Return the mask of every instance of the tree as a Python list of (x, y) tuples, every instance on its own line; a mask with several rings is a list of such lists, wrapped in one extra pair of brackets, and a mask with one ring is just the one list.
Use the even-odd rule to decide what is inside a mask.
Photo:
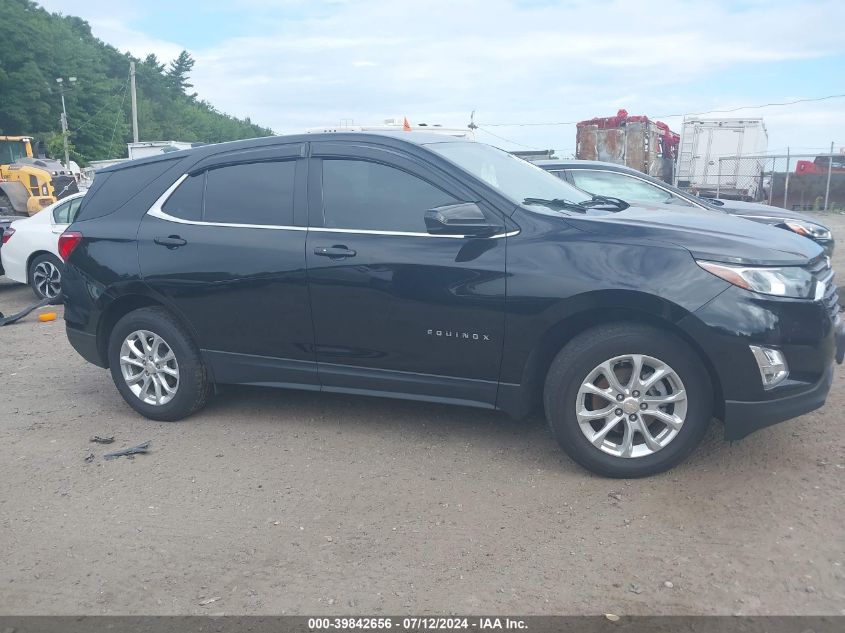
[[(195, 61), (187, 51), (183, 50), (176, 59), (172, 61), (168, 70), (167, 75), (173, 87), (179, 90), (179, 92), (186, 94), (188, 89), (194, 86), (188, 82), (191, 72), (195, 63)], [(197, 94), (189, 95), (193, 97)]]
[[(44, 138), (44, 142), (46, 146), (47, 155), (50, 157), (64, 162), (64, 138), (62, 134), (57, 132), (49, 132)], [(76, 154), (76, 149), (69, 138), (68, 143), (69, 154)]]
[(139, 127), (142, 138), (149, 140), (178, 140), (192, 142), (219, 142), (273, 134), (271, 130), (218, 112), (212, 105), (185, 93), (191, 86), (189, 79), (195, 62), (185, 50), (167, 68), (152, 54), (141, 61), (95, 38), (86, 22), (78, 17), (50, 13), (31, 0), (0, 0), (0, 132), (10, 135), (30, 135), (48, 145), (53, 156), (62, 156), (60, 128), (61, 102), (55, 78), (77, 76), (77, 83), (65, 94), (72, 145), (71, 158), (83, 165), (94, 160), (125, 156), (126, 143), (130, 141), (128, 78), (130, 62), (136, 61)]

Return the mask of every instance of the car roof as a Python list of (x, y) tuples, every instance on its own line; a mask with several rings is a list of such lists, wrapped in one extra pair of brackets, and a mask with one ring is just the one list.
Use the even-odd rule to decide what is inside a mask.
[(102, 169), (97, 173), (106, 173), (118, 171), (140, 165), (180, 158), (190, 155), (198, 159), (225, 152), (299, 143), (327, 141), (356, 142), (369, 142), (399, 146), (405, 145), (418, 146), (440, 143), (463, 143), (475, 142), (470, 140), (431, 132), (411, 131), (383, 132), (343, 131), (270, 136), (213, 144), (208, 144), (188, 149), (127, 161)]

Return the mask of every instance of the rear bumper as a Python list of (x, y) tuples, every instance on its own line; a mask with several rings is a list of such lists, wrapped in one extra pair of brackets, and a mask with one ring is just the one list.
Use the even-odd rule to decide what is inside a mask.
[(756, 402), (726, 401), (724, 419), (725, 427), (724, 436), (726, 440), (740, 440), (755, 431), (815, 410), (823, 406), (832, 384), (834, 366), (831, 365), (820, 381), (805, 391), (777, 399)]
[(87, 333), (71, 327), (66, 326), (66, 331), (67, 337), (72, 347), (87, 361), (95, 365), (106, 368), (107, 364), (103, 360), (99, 352), (97, 339), (96, 335)]

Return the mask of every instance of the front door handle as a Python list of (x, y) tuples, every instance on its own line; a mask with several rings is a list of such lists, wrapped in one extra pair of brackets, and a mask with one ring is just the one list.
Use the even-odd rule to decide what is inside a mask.
[(314, 254), (318, 256), (328, 257), (334, 259), (342, 259), (356, 256), (357, 252), (342, 245), (336, 245), (329, 247), (315, 247)]
[(177, 235), (172, 235), (165, 237), (155, 237), (154, 242), (159, 245), (165, 246), (169, 249), (174, 249), (187, 244), (186, 240)]

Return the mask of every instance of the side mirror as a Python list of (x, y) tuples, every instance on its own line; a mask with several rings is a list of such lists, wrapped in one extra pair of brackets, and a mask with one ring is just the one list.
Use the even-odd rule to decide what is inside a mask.
[(504, 228), (499, 225), (491, 224), (478, 205), (473, 202), (465, 202), (433, 208), (427, 211), (424, 218), (428, 232), (435, 235), (461, 235), (477, 237), (487, 237), (495, 234)]

